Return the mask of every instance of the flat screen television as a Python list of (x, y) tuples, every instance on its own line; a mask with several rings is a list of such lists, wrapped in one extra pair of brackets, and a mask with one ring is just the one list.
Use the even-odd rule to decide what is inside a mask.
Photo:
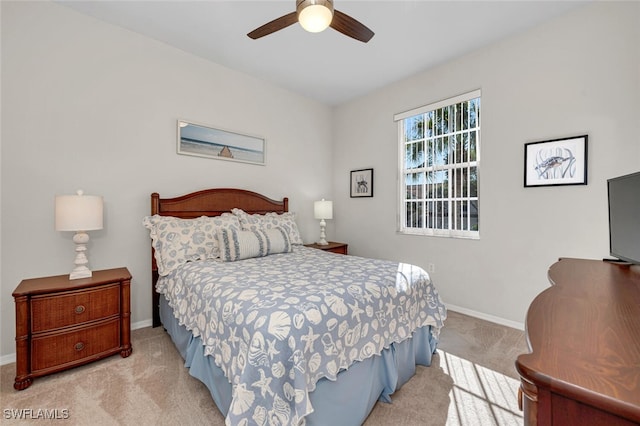
[(610, 255), (618, 259), (640, 265), (640, 172), (614, 178), (607, 180), (608, 193), (609, 227)]

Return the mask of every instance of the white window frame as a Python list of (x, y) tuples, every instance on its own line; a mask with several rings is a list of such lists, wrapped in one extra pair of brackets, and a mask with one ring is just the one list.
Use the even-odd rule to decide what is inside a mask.
[[(479, 187), (480, 169), (481, 126), (482, 112), (476, 122), (476, 127), (472, 129), (476, 135), (476, 161), (464, 161), (451, 163), (443, 165), (434, 165), (415, 168), (407, 168), (406, 153), (405, 131), (404, 127), (405, 119), (435, 111), (441, 108), (450, 106), (481, 97), (480, 89), (394, 115), (394, 119), (398, 124), (398, 158), (399, 164), (398, 189), (398, 232), (407, 234), (479, 239), (479, 218), (478, 216), (478, 230), (464, 229), (454, 229), (457, 217), (457, 202), (469, 203), (475, 200), (479, 217), (480, 199)], [(406, 176), (412, 173), (435, 173), (445, 171), (449, 174), (447, 191), (448, 197), (437, 198), (447, 203), (447, 218), (448, 228), (444, 229), (428, 226), (426, 207), (430, 202), (426, 191), (431, 184), (424, 182), (423, 195), (417, 200), (425, 202), (422, 212), (422, 227), (413, 227), (407, 226), (407, 203), (416, 200), (407, 197)], [(455, 178), (451, 178), (450, 170), (475, 167), (476, 175), (476, 197), (467, 196), (457, 197), (453, 189), (456, 184)], [(469, 131), (469, 129), (455, 129), (446, 135), (450, 136)], [(468, 207), (466, 214), (461, 214), (469, 225), (471, 209)], [(427, 140), (445, 136), (441, 135), (427, 137), (426, 130), (423, 138), (425, 145)], [(451, 158), (452, 154), (451, 145), (448, 146), (448, 157)], [(467, 179), (467, 189), (471, 182)]]

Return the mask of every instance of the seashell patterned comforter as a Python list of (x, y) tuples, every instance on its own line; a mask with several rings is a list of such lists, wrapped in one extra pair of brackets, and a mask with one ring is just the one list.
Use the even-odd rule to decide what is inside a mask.
[(304, 424), (304, 417), (314, 410), (308, 399), (318, 380), (324, 377), (334, 381), (339, 372), (354, 363), (378, 354), (392, 343), (407, 340), (418, 327), (430, 326), (436, 338), (446, 317), (446, 310), (427, 273), (419, 267), (401, 263), (335, 254), (298, 245), (293, 252), (227, 263), (216, 260), (190, 262), (158, 281), (157, 290), (165, 295), (179, 322), (204, 342), (206, 355), (211, 355), (233, 385), (233, 398), (226, 420), (227, 425), (290, 425)]

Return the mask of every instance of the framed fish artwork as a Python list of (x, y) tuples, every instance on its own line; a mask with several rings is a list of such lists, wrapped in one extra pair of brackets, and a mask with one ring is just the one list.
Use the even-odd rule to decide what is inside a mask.
[(524, 187), (570, 185), (587, 185), (587, 149), (588, 135), (579, 136), (536, 142), (526, 143), (524, 157)]

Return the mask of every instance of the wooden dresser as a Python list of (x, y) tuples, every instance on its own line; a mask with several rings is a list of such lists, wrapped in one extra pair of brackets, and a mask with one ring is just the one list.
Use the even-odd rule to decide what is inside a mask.
[(132, 351), (130, 340), (130, 273), (125, 267), (94, 272), (91, 278), (70, 280), (68, 275), (23, 280), (13, 292), (16, 314), (16, 373), (14, 388), (21, 391), (30, 386), (34, 378), (80, 365), (118, 353), (123, 357), (129, 356)]
[(518, 356), (515, 368), (521, 377), (520, 402), (524, 412), (525, 425), (629, 425), (640, 424), (640, 267), (594, 260), (562, 259), (549, 268), (549, 279), (553, 285), (535, 298), (528, 311), (526, 321), (527, 337), (531, 353)]
[(328, 245), (320, 245), (316, 243), (310, 244), (305, 244), (306, 247), (314, 248), (339, 254), (347, 255), (348, 249), (348, 244), (344, 243), (334, 242), (328, 242)]

